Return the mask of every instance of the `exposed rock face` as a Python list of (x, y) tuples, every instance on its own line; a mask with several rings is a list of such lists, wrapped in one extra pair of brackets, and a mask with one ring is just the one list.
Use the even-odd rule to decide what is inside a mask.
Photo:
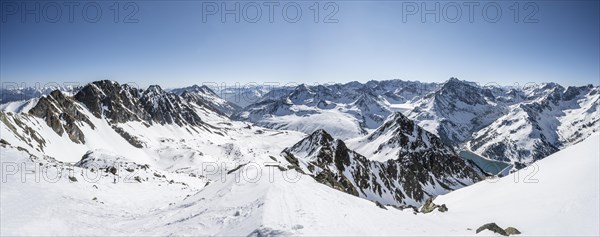
[[(305, 173), (313, 175), (318, 182), (323, 183), (331, 187), (359, 197), (359, 192), (351, 180), (343, 174), (347, 166), (357, 163), (353, 168), (363, 172), (368, 173), (364, 166), (369, 164), (368, 160), (359, 154), (349, 150), (341, 140), (335, 140), (328, 133), (321, 129), (316, 131), (312, 134), (290, 148), (285, 149), (282, 154), (290, 163), (297, 166)], [(300, 164), (299, 159), (294, 155), (306, 155), (305, 160), (307, 165)], [(359, 162), (352, 162), (357, 159)]]
[(55, 90), (48, 95), (41, 98), (37, 104), (28, 112), (32, 115), (44, 119), (48, 125), (58, 134), (62, 136), (65, 131), (71, 140), (76, 143), (85, 143), (85, 137), (79, 126), (81, 126), (85, 123), (93, 129), (96, 128), (89, 119), (89, 118), (80, 111), (81, 108), (77, 102), (67, 97), (59, 91)]
[[(440, 152), (433, 149), (420, 153), (422, 157), (406, 155), (401, 159), (394, 159), (383, 162), (373, 161), (347, 147), (343, 141), (335, 139), (325, 131), (320, 129), (282, 152), (282, 156), (289, 162), (305, 173), (313, 176), (317, 181), (344, 192), (388, 205), (403, 205), (407, 204), (416, 205), (437, 194), (425, 192), (425, 186), (432, 185), (441, 194), (466, 185), (460, 180), (472, 182), (480, 181), (477, 174), (452, 153), (446, 154), (449, 150)], [(451, 166), (448, 170), (442, 166)]]
[(151, 119), (150, 114), (139, 106), (141, 94), (141, 90), (136, 89), (128, 85), (120, 85), (116, 82), (105, 80), (91, 83), (82, 88), (74, 97), (78, 101), (85, 105), (92, 114), (100, 119), (103, 116), (113, 123), (121, 123), (131, 121), (146, 121)]
[[(38, 151), (43, 151), (46, 146), (46, 140), (38, 132), (27, 125), (26, 121), (30, 121), (34, 116), (27, 114), (16, 114), (10, 113), (0, 112), (0, 122), (4, 124), (9, 131), (13, 133), (14, 136), (30, 145), (30, 146)], [(7, 144), (9, 143), (5, 141)]]
[(139, 90), (127, 85), (120, 85), (116, 82), (105, 80), (91, 83), (84, 87), (75, 95), (75, 99), (84, 104), (97, 118), (106, 117), (111, 123), (121, 123), (131, 121), (143, 121), (151, 124), (155, 123), (162, 124), (193, 125), (204, 125), (201, 119), (193, 109), (191, 105), (175, 94), (166, 92), (157, 85), (153, 85), (145, 90)]
[(38, 103), (28, 112), (32, 115), (44, 119), (48, 125), (59, 135), (66, 133), (73, 142), (80, 143), (85, 143), (85, 137), (80, 128), (84, 123), (94, 129), (94, 125), (84, 113), (86, 109), (97, 118), (106, 119), (113, 129), (135, 147), (141, 148), (145, 145), (135, 137), (126, 132), (115, 124), (138, 120), (148, 126), (152, 124), (175, 124), (180, 126), (189, 125), (193, 129), (210, 127), (202, 121), (195, 109), (199, 105), (193, 105), (189, 102), (174, 94), (163, 91), (159, 86), (151, 86), (146, 90), (137, 89), (127, 85), (122, 85), (112, 81), (104, 80), (90, 83), (82, 88), (72, 97), (68, 97), (57, 90), (39, 99)]
[(388, 177), (393, 177), (403, 186), (405, 195), (412, 198), (420, 204), (433, 194), (423, 192), (425, 184), (432, 184), (442, 190), (453, 190), (480, 180), (479, 174), (468, 165), (464, 160), (460, 159), (451, 147), (445, 144), (440, 138), (416, 125), (415, 122), (400, 113), (396, 112), (389, 116), (385, 123), (369, 135), (357, 143), (356, 151), (368, 157), (381, 161), (385, 168), (385, 172)]
[(382, 138), (383, 138), (382, 143), (377, 144), (377, 149), (371, 152), (374, 154), (385, 152), (387, 150), (398, 150), (398, 152), (394, 153), (390, 159), (397, 159), (401, 158), (406, 159), (412, 159), (423, 156), (426, 151), (434, 151), (442, 155), (455, 155), (454, 150), (449, 146), (445, 144), (438, 137), (416, 125), (414, 121), (409, 119), (401, 113), (395, 112), (379, 127), (366, 138), (366, 142), (373, 142)]
[(152, 121), (162, 124), (176, 124), (180, 126), (187, 124), (196, 126), (204, 124), (198, 115), (189, 104), (184, 101), (178, 96), (172, 93), (168, 93), (164, 91), (157, 85), (153, 85), (143, 92), (140, 98), (140, 104), (150, 115)]
[(137, 138), (138, 137), (132, 135), (128, 133), (123, 129), (122, 128), (117, 126), (118, 125), (112, 125), (111, 128), (116, 132), (119, 134), (133, 146), (138, 148), (142, 148), (144, 147), (144, 143)]

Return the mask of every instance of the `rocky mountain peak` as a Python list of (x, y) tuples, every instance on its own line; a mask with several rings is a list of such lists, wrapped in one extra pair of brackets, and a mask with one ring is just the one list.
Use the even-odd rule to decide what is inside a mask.
[[(369, 159), (361, 154), (347, 147), (343, 140), (336, 140), (323, 130), (317, 130), (291, 147), (285, 149), (281, 154), (289, 163), (299, 170), (314, 177), (319, 182), (344, 192), (370, 200), (392, 205), (418, 205), (434, 195), (445, 193), (454, 189), (468, 185), (479, 180), (479, 175), (452, 152), (448, 153), (445, 148), (427, 147), (422, 143), (420, 148), (412, 148), (409, 155), (404, 154), (402, 159), (396, 159), (394, 154), (390, 154), (390, 159), (384, 162)], [(394, 121), (398, 120), (407, 124), (406, 117), (399, 115), (393, 115), (388, 121)], [(434, 187), (433, 190), (427, 190), (428, 186)], [(390, 140), (395, 139), (392, 135)], [(405, 150), (403, 147), (398, 150)]]
[(119, 83), (107, 80), (103, 80), (90, 83), (82, 88), (73, 98), (85, 105), (92, 114), (97, 118), (106, 117), (110, 121), (116, 123), (121, 123), (129, 121), (135, 121), (146, 120), (150, 117), (145, 111), (138, 107), (138, 100), (141, 91), (128, 85), (120, 85)]
[(318, 129), (300, 141), (295, 144), (286, 151), (297, 154), (303, 154), (308, 157), (316, 155), (321, 152), (322, 148), (330, 149), (331, 147), (335, 145), (334, 141), (335, 141), (333, 137), (323, 129)]
[(308, 138), (309, 138), (312, 140), (322, 140), (326, 142), (328, 142), (333, 141), (333, 137), (323, 129), (317, 129), (311, 134), (310, 134)]
[(484, 95), (483, 90), (475, 84), (457, 79), (458, 78), (450, 78), (436, 93), (436, 101), (439, 103), (444, 103), (449, 100), (458, 100), (470, 105), (475, 105), (479, 104), (484, 105), (487, 103), (483, 95)]
[(434, 159), (431, 157), (443, 157), (443, 159), (459, 159), (451, 146), (445, 144), (442, 139), (420, 127), (401, 113), (396, 112), (390, 115), (382, 125), (367, 136), (355, 142), (353, 148), (360, 153), (372, 159), (380, 161), (393, 160), (412, 162), (423, 159)]
[(160, 124), (176, 124), (180, 126), (187, 124), (192, 125), (202, 125), (204, 124), (199, 116), (189, 104), (176, 94), (164, 91), (160, 86), (151, 86), (143, 92), (139, 100), (142, 108), (150, 114), (151, 120)]
[(159, 85), (150, 85), (143, 93), (143, 95), (149, 96), (162, 95), (166, 93)]
[(374, 140), (381, 136), (387, 134), (400, 134), (406, 132), (412, 132), (417, 127), (414, 122), (414, 121), (410, 119), (401, 113), (399, 112), (394, 112), (390, 114), (380, 127), (379, 127), (366, 138), (370, 140)]

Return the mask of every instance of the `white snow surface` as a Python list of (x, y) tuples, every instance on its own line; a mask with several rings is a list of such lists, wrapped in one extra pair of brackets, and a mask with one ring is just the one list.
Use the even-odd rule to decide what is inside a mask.
[[(535, 163), (535, 169), (525, 169), (500, 179), (484, 181), (437, 198), (434, 203), (448, 205), (449, 211), (414, 215), (411, 209), (399, 210), (389, 206), (384, 210), (369, 201), (332, 189), (315, 181), (307, 176), (299, 176), (293, 171), (282, 172), (275, 169), (267, 169), (262, 165), (269, 161), (259, 158), (234, 172), (221, 173), (221, 179), (214, 179), (204, 188), (205, 179), (193, 179), (180, 173), (154, 170), (148, 175), (140, 170), (140, 176), (153, 177), (152, 172), (162, 172), (167, 179), (152, 179), (139, 183), (113, 182), (112, 178), (93, 183), (85, 182), (80, 174), (87, 171), (58, 162), (59, 167), (74, 169), (74, 175), (81, 181), (72, 183), (65, 179), (52, 183), (42, 180), (21, 182), (21, 175), (3, 175), (1, 198), (2, 235), (236, 235), (260, 234), (290, 235), (475, 235), (475, 228), (492, 221), (504, 228), (512, 226), (520, 230), (523, 236), (556, 235), (562, 236), (583, 235), (599, 236), (599, 149), (600, 137), (597, 133), (586, 140)], [(28, 154), (10, 147), (2, 146), (2, 161), (35, 165), (39, 161), (31, 162)], [(190, 186), (175, 183), (168, 185), (168, 179), (184, 182)], [(43, 161), (56, 165), (56, 160)], [(480, 235), (494, 235), (486, 231)]]
[(0, 104), (0, 111), (6, 112), (21, 113), (25, 113), (27, 112), (36, 105), (39, 100), (39, 98), (32, 98), (32, 99), (16, 101), (9, 102), (2, 104)]

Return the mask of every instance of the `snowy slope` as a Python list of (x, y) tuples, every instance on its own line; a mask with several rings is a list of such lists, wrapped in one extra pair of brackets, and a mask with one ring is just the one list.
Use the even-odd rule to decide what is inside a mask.
[(600, 220), (600, 167), (600, 134), (596, 133), (584, 141), (560, 151), (521, 170), (506, 177), (482, 182), (437, 198), (436, 202), (448, 204), (449, 210), (448, 215), (463, 218), (464, 224), (474, 226), (482, 223), (495, 222), (501, 226), (513, 225), (526, 235), (535, 235), (578, 236), (583, 235), (598, 236), (600, 232), (598, 224)]
[[(191, 190), (193, 183), (189, 182), (190, 190), (181, 189), (181, 184), (166, 184), (159, 180), (140, 183), (112, 183), (112, 179), (95, 183), (98, 189), (84, 182), (69, 183), (65, 180), (52, 184), (45, 182), (20, 182), (20, 176), (10, 175), (8, 182), (2, 183), (1, 203), (2, 235), (26, 234), (87, 235), (227, 235), (325, 235), (417, 235), (422, 236), (443, 235), (478, 236), (495, 235), (490, 232), (475, 234), (475, 228), (493, 221), (502, 227), (513, 226), (520, 230), (523, 236), (558, 235), (562, 236), (585, 235), (598, 236), (600, 232), (598, 228), (599, 216), (599, 154), (597, 145), (600, 141), (600, 136), (596, 134), (588, 139), (536, 163), (538, 171), (527, 180), (538, 179), (537, 183), (522, 182), (533, 171), (525, 169), (504, 178), (482, 182), (437, 198), (434, 202), (446, 204), (449, 210), (443, 213), (437, 211), (427, 214), (413, 214), (412, 209), (399, 210), (388, 206), (386, 211), (369, 201), (332, 189), (305, 176), (298, 176), (294, 170), (284, 171), (273, 169), (271, 175), (264, 168), (261, 179), (253, 180), (261, 163), (248, 169), (241, 168), (227, 175), (225, 179), (210, 183), (197, 192)], [(27, 160), (29, 155), (3, 146), (1, 159), (16, 162)], [(519, 182), (515, 182), (515, 174), (519, 174)]]
[(0, 111), (6, 112), (21, 113), (25, 113), (27, 112), (36, 105), (39, 99), (37, 98), (32, 98), (32, 99), (16, 101), (9, 102), (1, 104), (0, 105)]
[[(95, 170), (85, 169), (55, 160), (49, 157), (36, 157), (10, 146), (2, 145), (0, 152), (4, 166), (9, 167), (1, 172), (4, 179), (1, 185), (0, 201), (0, 212), (2, 223), (0, 230), (1, 236), (29, 235), (116, 235), (125, 233), (120, 227), (125, 219), (135, 218), (157, 208), (164, 208), (175, 200), (180, 200), (195, 193), (206, 183), (205, 179), (190, 176), (184, 173), (168, 172), (121, 159), (116, 155), (96, 151), (96, 156), (102, 157), (102, 162), (97, 165), (87, 164)], [(117, 166), (116, 175), (97, 168), (106, 163), (115, 164), (116, 160), (121, 166)]]

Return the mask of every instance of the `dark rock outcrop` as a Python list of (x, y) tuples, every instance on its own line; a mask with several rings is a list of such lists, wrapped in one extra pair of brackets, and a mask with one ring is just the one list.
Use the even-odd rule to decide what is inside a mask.
[(199, 116), (194, 110), (191, 105), (180, 97), (172, 93), (166, 92), (158, 85), (153, 85), (145, 90), (136, 89), (128, 85), (121, 85), (116, 82), (105, 80), (91, 83), (82, 88), (74, 97), (78, 101), (85, 105), (96, 117), (100, 118), (104, 116), (112, 123), (121, 123), (131, 121), (143, 121), (151, 124), (155, 123), (162, 124), (176, 124), (180, 126), (187, 125), (199, 126), (204, 124)]
[(507, 227), (505, 230), (505, 232), (509, 235), (517, 235), (522, 233), (517, 229), (513, 227)]
[(141, 94), (141, 90), (132, 87), (128, 85), (121, 85), (114, 81), (104, 80), (90, 83), (81, 89), (74, 97), (78, 101), (85, 105), (92, 114), (98, 118), (104, 117), (112, 123), (122, 123), (130, 121), (146, 121), (150, 120), (150, 115), (139, 106)]
[(488, 223), (483, 225), (476, 230), (476, 233), (479, 233), (484, 230), (489, 230), (493, 232), (504, 236), (508, 236), (504, 229), (500, 228), (496, 223)]
[(428, 213), (432, 212), (437, 209), (437, 210), (441, 212), (445, 212), (449, 210), (448, 209), (445, 204), (439, 205), (438, 205), (433, 202), (434, 198), (429, 198), (423, 205), (420, 210), (420, 212), (425, 214)]
[[(461, 163), (459, 157), (447, 158), (454, 153), (447, 154), (443, 153), (438, 154), (436, 150), (431, 150), (421, 153), (422, 157), (410, 156), (405, 159), (394, 159), (383, 162), (373, 161), (348, 148), (343, 141), (335, 139), (325, 131), (320, 129), (282, 152), (282, 156), (292, 165), (303, 172), (312, 176), (319, 182), (341, 191), (375, 201), (379, 201), (383, 204), (392, 205), (419, 204), (433, 195), (425, 191), (425, 185), (438, 185), (449, 191), (456, 187), (462, 187), (459, 179), (471, 180), (475, 182), (480, 179), (471, 168)], [(457, 170), (447, 170), (441, 166), (450, 166)], [(456, 161), (456, 164), (448, 164)]]
[(493, 232), (504, 236), (515, 235), (521, 234), (521, 232), (515, 228), (513, 227), (509, 227), (505, 229), (503, 229), (500, 227), (495, 223), (488, 223), (483, 225), (476, 230), (476, 233), (479, 233), (484, 230), (489, 230)]
[(62, 92), (55, 90), (48, 95), (40, 98), (38, 103), (28, 112), (32, 115), (44, 119), (49, 127), (50, 127), (59, 135), (66, 133), (73, 142), (78, 143), (85, 143), (85, 137), (80, 128), (84, 123), (93, 129), (95, 128), (94, 124), (89, 120), (89, 118), (80, 111), (82, 109), (77, 102), (70, 98), (65, 96)]
[(137, 89), (125, 84), (121, 85), (112, 81), (104, 80), (90, 83), (82, 88), (72, 97), (67, 96), (56, 89), (48, 95), (40, 98), (36, 105), (28, 113), (32, 115), (44, 119), (48, 125), (59, 135), (66, 133), (73, 142), (85, 144), (85, 137), (81, 129), (84, 124), (95, 130), (95, 126), (84, 113), (86, 109), (95, 117), (107, 120), (114, 130), (134, 146), (139, 148), (144, 147), (144, 143), (115, 124), (133, 121), (138, 121), (147, 126), (154, 124), (175, 124), (179, 126), (192, 126), (192, 130), (199, 128), (206, 129), (211, 126), (203, 122), (195, 109), (199, 105), (193, 105), (179, 96), (162, 90), (159, 86), (151, 86), (146, 90)]
[(389, 154), (389, 159), (381, 163), (384, 168), (381, 175), (391, 178), (403, 187), (403, 195), (412, 199), (417, 203), (422, 203), (434, 195), (424, 191), (426, 185), (439, 186), (441, 192), (446, 192), (482, 180), (475, 170), (456, 154), (452, 147), (445, 144), (440, 138), (418, 126), (415, 122), (400, 113), (396, 112), (389, 116), (387, 120), (377, 129), (360, 142), (369, 149), (361, 149), (365, 156), (385, 154)]

